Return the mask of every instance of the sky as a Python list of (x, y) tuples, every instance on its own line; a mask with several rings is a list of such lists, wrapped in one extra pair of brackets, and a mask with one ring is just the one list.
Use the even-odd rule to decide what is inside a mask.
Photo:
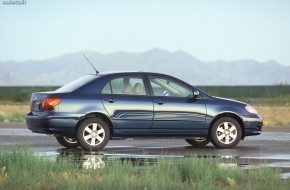
[(41, 60), (79, 51), (90, 50), (106, 54), (121, 51), (140, 53), (155, 48), (161, 48), (173, 52), (182, 50), (203, 61), (210, 61), (223, 60), (230, 61), (242, 59), (252, 59), (262, 62), (274, 60), (283, 65), (290, 65), (290, 0), (124, 0), (120, 1), (104, 0), (26, 0), (26, 5), (4, 5), (5, 0), (0, 0), (0, 61), (15, 60), (13, 61)]

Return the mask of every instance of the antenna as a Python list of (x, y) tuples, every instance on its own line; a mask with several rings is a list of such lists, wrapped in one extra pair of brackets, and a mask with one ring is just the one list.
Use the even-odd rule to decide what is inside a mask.
[(96, 70), (96, 69), (93, 65), (85, 55), (84, 53), (83, 55), (93, 68), (95, 70), (96, 74), (97, 76), (99, 72), (100, 71)]

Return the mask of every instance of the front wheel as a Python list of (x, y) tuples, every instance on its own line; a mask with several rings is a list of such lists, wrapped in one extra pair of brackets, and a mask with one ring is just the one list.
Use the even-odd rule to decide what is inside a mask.
[(75, 148), (79, 146), (79, 145), (76, 138), (71, 138), (64, 136), (60, 136), (62, 137), (56, 137), (56, 139), (58, 142), (58, 143), (67, 148)]
[(89, 118), (85, 120), (80, 124), (80, 125), (77, 132), (77, 138), (79, 143), (81, 147), (87, 150), (93, 151), (97, 151), (100, 150), (105, 147), (109, 140), (110, 136), (110, 131), (108, 126), (105, 122), (100, 119), (96, 118)]
[(239, 142), (241, 138), (242, 134), (241, 127), (239, 123), (234, 119), (229, 117), (225, 117), (217, 120), (213, 125), (210, 134), (211, 132), (211, 140), (212, 144), (218, 148), (234, 148)]
[(190, 139), (185, 139), (187, 143), (189, 143), (191, 145), (198, 147), (202, 147), (207, 145), (210, 141), (210, 139), (206, 137), (194, 137)]

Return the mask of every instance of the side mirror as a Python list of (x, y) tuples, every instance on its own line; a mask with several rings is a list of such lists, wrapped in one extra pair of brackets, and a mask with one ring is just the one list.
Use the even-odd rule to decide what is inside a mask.
[(200, 94), (198, 90), (194, 90), (193, 93), (193, 98), (197, 99), (201, 98)]
[(171, 94), (166, 90), (164, 91), (163, 92), (163, 96), (169, 96)]

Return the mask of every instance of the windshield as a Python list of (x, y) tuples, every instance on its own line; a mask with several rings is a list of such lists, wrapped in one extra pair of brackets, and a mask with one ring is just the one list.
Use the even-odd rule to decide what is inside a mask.
[(56, 92), (64, 92), (73, 91), (77, 89), (87, 83), (91, 81), (96, 78), (96, 75), (87, 75), (69, 83), (56, 90)]

